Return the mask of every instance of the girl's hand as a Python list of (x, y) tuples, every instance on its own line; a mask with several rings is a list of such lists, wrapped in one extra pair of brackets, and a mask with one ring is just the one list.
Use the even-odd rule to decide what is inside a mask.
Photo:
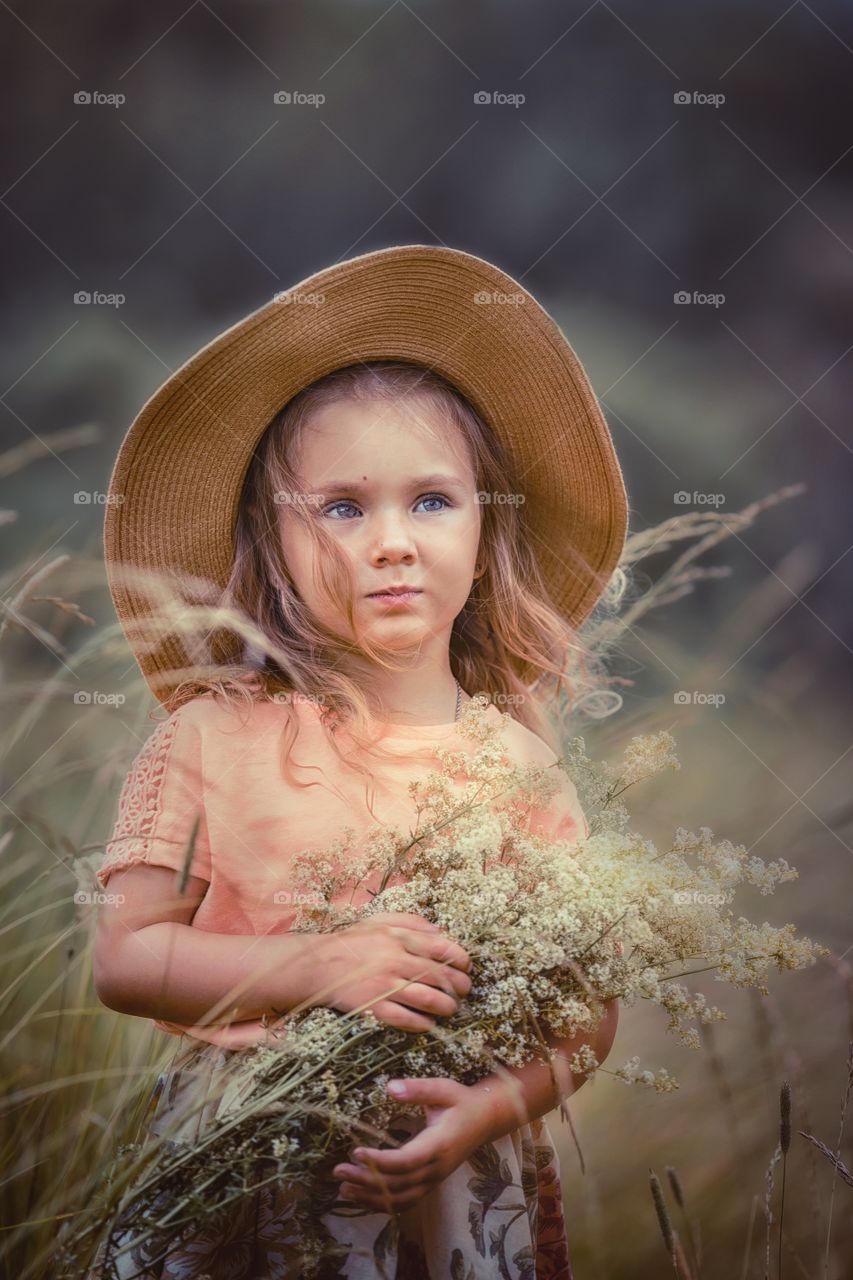
[(435, 925), (413, 912), (376, 913), (334, 933), (314, 935), (319, 990), (324, 990), (320, 1003), (343, 1012), (368, 1007), (378, 1020), (398, 1029), (413, 1032), (428, 1031), (434, 1026), (436, 1017), (448, 1017), (457, 1012), (460, 1000), (469, 994), (473, 983), (468, 973), (472, 963), (468, 952)]
[(333, 1176), (341, 1180), (341, 1198), (393, 1215), (410, 1208), (445, 1179), (481, 1145), (489, 1139), (492, 1103), (484, 1094), (449, 1078), (408, 1078), (403, 1080), (405, 1094), (388, 1087), (393, 1097), (424, 1106), (427, 1126), (400, 1148), (386, 1150), (364, 1147), (356, 1148), (353, 1156), (362, 1163), (341, 1163), (334, 1168)]

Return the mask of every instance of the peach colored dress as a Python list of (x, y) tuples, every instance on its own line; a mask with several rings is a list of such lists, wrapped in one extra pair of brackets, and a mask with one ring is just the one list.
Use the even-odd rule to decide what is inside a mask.
[[(156, 726), (136, 757), (122, 787), (115, 826), (97, 877), (103, 889), (116, 869), (145, 863), (180, 870), (194, 823), (198, 818), (191, 874), (209, 882), (191, 927), (249, 937), (287, 931), (295, 915), (287, 864), (297, 852), (326, 849), (349, 827), (357, 843), (379, 823), (406, 832), (415, 828), (417, 813), (407, 785), (437, 767), (433, 748), (474, 749), (453, 724), (423, 726), (383, 724), (382, 748), (389, 757), (370, 757), (375, 789), (367, 796), (364, 776), (339, 761), (313, 703), (294, 700), (299, 730), (289, 758), (298, 786), (287, 778), (278, 762), (284, 714), (276, 702), (253, 703), (248, 720), (208, 694), (190, 701)], [(354, 1280), (571, 1280), (557, 1153), (543, 1118), (480, 1148), (416, 1206), (398, 1215), (385, 1214), (330, 1196), (321, 1215), (322, 1226), (338, 1255), (327, 1275)], [(292, 1220), (297, 1189), (275, 1185), (249, 1195), (221, 1221), (155, 1259), (134, 1246), (118, 1260), (112, 1255), (128, 1238), (102, 1239), (89, 1277), (134, 1277), (138, 1280), (282, 1280), (301, 1275), (301, 1258)], [(154, 1022), (179, 1040), (151, 1095), (138, 1140), (146, 1144), (157, 1135), (168, 1142), (193, 1138), (213, 1120), (222, 1095), (220, 1071), (243, 1048), (267, 1038), (261, 1020), (210, 1027)], [(589, 830), (570, 777), (560, 769), (561, 787), (546, 807), (530, 811), (530, 829), (553, 839), (582, 838)], [(491, 705), (487, 714), (501, 724), (502, 740), (515, 763), (551, 765), (557, 757), (537, 735)], [(398, 1138), (415, 1133), (424, 1123), (408, 1117)], [(183, 1114), (201, 1095), (211, 1100), (189, 1117)], [(354, 900), (363, 903), (374, 884), (368, 880)]]

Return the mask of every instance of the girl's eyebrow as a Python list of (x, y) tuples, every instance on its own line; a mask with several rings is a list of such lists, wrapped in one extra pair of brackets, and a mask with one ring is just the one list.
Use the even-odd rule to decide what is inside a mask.
[[(461, 480), (455, 477), (441, 474), (433, 474), (409, 480), (403, 487), (410, 490), (433, 486), (454, 487), (460, 490), (466, 490), (470, 487)], [(316, 487), (324, 493), (336, 493), (340, 492), (361, 493), (369, 490), (371, 486), (357, 481), (328, 481)]]

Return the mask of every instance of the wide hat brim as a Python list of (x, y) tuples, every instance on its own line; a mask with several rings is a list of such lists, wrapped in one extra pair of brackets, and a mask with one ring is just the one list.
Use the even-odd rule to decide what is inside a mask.
[[(588, 616), (619, 560), (627, 531), (628, 507), (623, 478), (607, 425), (582, 365), (554, 320), (518, 282), (491, 263), (461, 250), (424, 245), (390, 247), (346, 260), (311, 275), (218, 335), (168, 378), (142, 408), (123, 440), (112, 474), (105, 509), (104, 545), (108, 580), (117, 614), (147, 683), (160, 701), (166, 703), (178, 673), (191, 658), (174, 632), (141, 640), (140, 623), (151, 614), (150, 599), (123, 572), (123, 565), (164, 573), (175, 571), (224, 586), (231, 572), (238, 501), (254, 448), (275, 414), (304, 387), (338, 367), (379, 359), (401, 359), (435, 370), (462, 392), (503, 443), (512, 461), (513, 487), (524, 495), (523, 516), (554, 607), (576, 627)], [(518, 674), (529, 684), (537, 674), (524, 667)]]

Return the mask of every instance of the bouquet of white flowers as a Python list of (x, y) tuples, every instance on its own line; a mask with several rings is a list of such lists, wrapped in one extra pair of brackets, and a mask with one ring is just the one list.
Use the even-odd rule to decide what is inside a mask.
[[(622, 796), (629, 786), (665, 768), (679, 769), (670, 734), (663, 732), (632, 739), (618, 768), (591, 763), (582, 738), (572, 739), (562, 760), (546, 768), (513, 765), (501, 744), (500, 725), (487, 722), (483, 697), (465, 707), (459, 730), (475, 743), (472, 752), (438, 750), (439, 767), (423, 782), (409, 784), (419, 818), (413, 834), (378, 830), (355, 851), (350, 830), (324, 856), (302, 855), (292, 866), (292, 880), (307, 890), (292, 926), (297, 931), (336, 930), (376, 912), (414, 912), (430, 920), (463, 946), (472, 958), (472, 989), (455, 1014), (425, 1033), (410, 1033), (382, 1024), (367, 1009), (344, 1014), (322, 1006), (288, 1015), (270, 1027), (268, 1043), (241, 1052), (214, 1121), (192, 1144), (174, 1143), (155, 1154), (130, 1150), (121, 1178), (113, 1174), (110, 1190), (133, 1189), (112, 1219), (120, 1237), (173, 1243), (246, 1190), (270, 1182), (311, 1187), (304, 1223), (307, 1273), (321, 1249), (312, 1229), (335, 1195), (322, 1178), (354, 1138), (382, 1136), (405, 1108), (388, 1097), (384, 1086), (392, 1076), (447, 1076), (469, 1085), (491, 1071), (555, 1057), (542, 1028), (562, 1038), (597, 1030), (604, 1002), (616, 996), (628, 1006), (642, 998), (666, 1010), (669, 1029), (691, 1048), (699, 1044), (695, 1024), (726, 1016), (677, 980), (692, 972), (715, 971), (716, 980), (763, 990), (766, 971), (803, 968), (826, 951), (793, 929), (755, 923), (731, 910), (734, 892), (744, 882), (766, 894), (798, 874), (783, 858), (768, 863), (702, 827), (697, 835), (681, 828), (663, 852), (630, 829)], [(528, 815), (557, 791), (563, 763), (575, 782), (589, 823), (588, 839), (553, 842), (532, 833)], [(636, 1056), (610, 1074), (667, 1092), (678, 1085), (665, 1068), (642, 1069)], [(584, 1076), (603, 1069), (587, 1046), (569, 1062), (572, 1072)], [(364, 907), (351, 906), (352, 890), (372, 880), (378, 887)]]

